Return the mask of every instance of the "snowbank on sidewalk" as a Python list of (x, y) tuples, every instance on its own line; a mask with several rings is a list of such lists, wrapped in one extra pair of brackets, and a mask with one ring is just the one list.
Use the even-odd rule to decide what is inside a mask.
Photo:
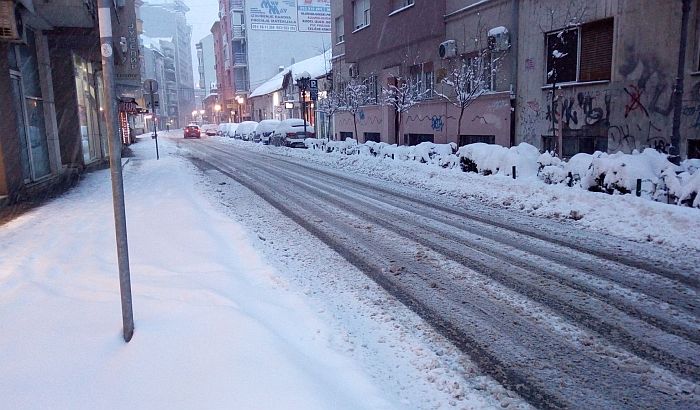
[(186, 162), (163, 153), (170, 149), (166, 139), (161, 146), (161, 160), (143, 159), (145, 148), (153, 158), (152, 143), (144, 141), (131, 147), (138, 155), (124, 168), (136, 331), (130, 344), (121, 340), (121, 322), (109, 176), (108, 170), (91, 173), (70, 193), (0, 227), (0, 364), (0, 393), (3, 408), (64, 408), (68, 409), (141, 408), (337, 409), (392, 408), (373, 381), (351, 360), (328, 345), (330, 329), (300, 297), (284, 288), (273, 270), (254, 251), (241, 227), (214, 209), (195, 189), (196, 181)]
[[(518, 167), (518, 180), (509, 176), (509, 166), (514, 162), (510, 153), (519, 151), (494, 146), (469, 154), (480, 162), (482, 169), (499, 169), (498, 173), (487, 176), (475, 173), (461, 171), (459, 162), (443, 168), (435, 158), (428, 164), (405, 160), (392, 160), (391, 154), (411, 147), (398, 147), (384, 143), (358, 144), (359, 155), (326, 154), (316, 151), (262, 146), (236, 141), (222, 141), (235, 144), (241, 149), (254, 150), (297, 158), (330, 167), (398, 183), (412, 188), (421, 188), (433, 194), (472, 204), (477, 200), (486, 205), (510, 208), (530, 215), (567, 220), (580, 229), (590, 229), (623, 238), (638, 241), (651, 241), (673, 247), (679, 246), (700, 250), (700, 218), (697, 209), (666, 204), (630, 195), (611, 195), (581, 189), (580, 180), (588, 174), (594, 155), (578, 154), (566, 162), (547, 154), (535, 156), (533, 149), (525, 148), (523, 157), (533, 159), (539, 171), (534, 176), (523, 167), (523, 174)], [(697, 177), (700, 161), (691, 160), (683, 163), (679, 169), (682, 173), (672, 177), (679, 180), (675, 191), (690, 199), (697, 190), (700, 181)], [(553, 183), (544, 183), (543, 169), (548, 169)], [(569, 171), (573, 176), (572, 188), (567, 185)], [(498, 160), (492, 160), (494, 150)]]

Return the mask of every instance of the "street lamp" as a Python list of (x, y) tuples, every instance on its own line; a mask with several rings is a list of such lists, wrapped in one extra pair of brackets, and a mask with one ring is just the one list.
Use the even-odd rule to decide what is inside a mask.
[(199, 113), (199, 120), (200, 124), (203, 124), (203, 117), (206, 111), (204, 109), (200, 109), (198, 113)]
[(305, 137), (307, 136), (306, 113), (306, 89), (308, 88), (310, 80), (310, 75), (307, 71), (303, 71), (296, 80), (296, 84), (299, 89), (301, 103), (302, 103), (302, 115), (304, 123), (304, 133)]
[(244, 97), (239, 95), (240, 96), (236, 96), (236, 101), (238, 104), (238, 108), (239, 114), (238, 112), (239, 121), (242, 121), (242, 115), (243, 109), (242, 111), (242, 106), (245, 102), (245, 98)]
[(216, 121), (218, 125), (219, 123), (219, 112), (220, 112), (222, 108), (220, 104), (216, 104), (214, 107), (214, 108), (216, 115)]

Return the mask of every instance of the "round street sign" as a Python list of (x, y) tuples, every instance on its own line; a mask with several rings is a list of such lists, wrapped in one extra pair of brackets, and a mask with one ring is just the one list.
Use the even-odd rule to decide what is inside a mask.
[(158, 86), (159, 86), (157, 81), (153, 79), (146, 79), (143, 84), (143, 88), (145, 92), (150, 93), (156, 93), (158, 90)]
[(282, 113), (283, 109), (281, 106), (277, 106), (279, 107), (276, 107), (276, 112), (278, 113)]

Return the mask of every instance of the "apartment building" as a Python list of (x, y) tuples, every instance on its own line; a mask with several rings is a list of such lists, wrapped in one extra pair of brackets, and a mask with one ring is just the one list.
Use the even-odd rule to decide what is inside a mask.
[(217, 69), (217, 81), (219, 85), (219, 97), (230, 121), (236, 121), (254, 118), (248, 98), (251, 92), (277, 74), (280, 66), (285, 67), (295, 63), (318, 55), (331, 48), (331, 7), (330, 0), (314, 0), (275, 2), (263, 0), (220, 0), (219, 7), (218, 37), (215, 41), (219, 48), (215, 55), (220, 56), (217, 60), (217, 66), (222, 65), (222, 70)]
[[(408, 0), (379, 1), (371, 0), (332, 0), (332, 15), (334, 88), (339, 92), (349, 83), (365, 83), (369, 96), (358, 117), (357, 136), (351, 117), (346, 113), (335, 114), (335, 138), (354, 137), (361, 141), (380, 140), (392, 143), (415, 144), (424, 141), (465, 143), (484, 142), (509, 146), (523, 142), (569, 157), (580, 152), (641, 150), (648, 147), (666, 150), (678, 149), (682, 157), (699, 157), (700, 68), (698, 0), (638, 1), (614, 0), (567, 1), (547, 0), (447, 0), (431, 2)], [(478, 82), (483, 88), (463, 110), (454, 105), (454, 87), (448, 86), (456, 68), (469, 71), (477, 59), (485, 73)], [(381, 89), (402, 82), (410, 84), (418, 103), (399, 117), (394, 109), (382, 104)], [(682, 68), (683, 93), (675, 100), (680, 49), (686, 47)], [(655, 25), (666, 28), (661, 32), (639, 22), (654, 16)], [(687, 35), (682, 38), (683, 4), (687, 4)], [(478, 84), (466, 82), (465, 90), (472, 90)]]
[[(143, 31), (149, 37), (162, 39), (171, 43), (172, 47), (163, 50), (172, 61), (175, 78), (175, 85), (170, 88), (177, 93), (176, 106), (176, 111), (167, 113), (173, 118), (173, 127), (183, 126), (189, 122), (194, 105), (194, 84), (192, 64), (191, 39), (191, 27), (187, 24), (186, 13), (190, 10), (182, 0), (165, 0), (160, 2), (153, 1), (145, 3), (141, 8), (141, 16), (143, 20)], [(165, 70), (171, 70), (168, 66)]]

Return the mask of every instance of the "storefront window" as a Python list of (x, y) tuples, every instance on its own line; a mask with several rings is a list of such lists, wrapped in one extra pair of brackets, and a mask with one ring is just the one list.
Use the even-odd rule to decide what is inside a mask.
[[(36, 180), (50, 174), (51, 170), (45, 122), (45, 115), (41, 87), (35, 35), (32, 30), (26, 29), (27, 41), (26, 45), (18, 45), (10, 48), (9, 58), (11, 67), (17, 68), (12, 77), (12, 84), (15, 109), (17, 116), (18, 137), (20, 138), (21, 153), (20, 153), (25, 179), (31, 179)], [(26, 110), (21, 110), (23, 105)]]
[(99, 118), (100, 118), (95, 74), (92, 63), (86, 61), (79, 56), (74, 55), (73, 58), (77, 97), (83, 158), (84, 163), (89, 163), (101, 157), (102, 152), (100, 132), (101, 128)]

